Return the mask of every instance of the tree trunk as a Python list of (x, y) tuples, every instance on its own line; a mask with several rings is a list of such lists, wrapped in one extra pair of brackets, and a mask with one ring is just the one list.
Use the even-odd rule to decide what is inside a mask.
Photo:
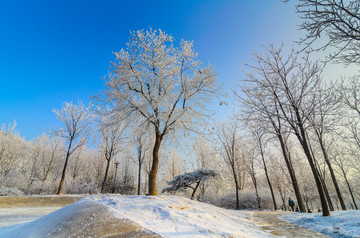
[(323, 216), (329, 216), (330, 214), (330, 212), (326, 198), (324, 190), (318, 171), (315, 166), (313, 159), (311, 156), (309, 149), (307, 146), (306, 138), (304, 143), (304, 141), (301, 143), (305, 152), (305, 154), (307, 158), (311, 168), (316, 184), (320, 199), (321, 203)]
[(321, 180), (324, 190), (328, 203), (330, 210), (330, 211), (334, 211), (333, 202), (332, 204), (331, 198), (326, 185), (325, 180), (326, 179), (321, 179)]
[(341, 205), (342, 210), (347, 210), (346, 207), (342, 194), (338, 185), (336, 177), (329, 159), (326, 151), (323, 144), (321, 139), (319, 139), (320, 143), (321, 149), (322, 150), (325, 161), (329, 169), (330, 174), (336, 191), (339, 201)]
[(110, 159), (105, 159), (107, 160), (107, 164), (104, 178), (101, 189), (101, 193), (104, 194), (105, 192), (105, 187), (108, 175), (109, 168), (110, 164)]
[(265, 160), (263, 151), (262, 146), (260, 143), (260, 150), (263, 163), (264, 167), (264, 169), (267, 181), (271, 192), (274, 208), (274, 210), (277, 210), (277, 207), (274, 193), (271, 182), (269, 177), (267, 168)]
[(298, 205), (301, 212), (306, 212), (302, 197), (300, 191), (296, 176), (292, 165), (291, 158), (290, 154), (286, 146), (283, 138), (281, 134), (279, 132), (277, 136), (278, 137), (282, 151), (283, 156), (286, 163), (291, 180), (294, 190)]
[(236, 209), (238, 210), (240, 206), (239, 205), (239, 187), (237, 178), (235, 170), (235, 166), (236, 165), (232, 164), (232, 170), (234, 178), (235, 185), (236, 189)]
[[(321, 172), (321, 168), (317, 161), (315, 161), (315, 165), (318, 167), (316, 168), (320, 177), (320, 178), (324, 191), (328, 204), (330, 211), (334, 211), (334, 209), (332, 201), (326, 185), (325, 178), (325, 168), (324, 169), (324, 173), (322, 177)], [(312, 149), (310, 146), (310, 150), (313, 158), (314, 158), (314, 154)], [(325, 167), (325, 163), (324, 166)]]
[(258, 205), (258, 209), (261, 209), (260, 198), (258, 192), (257, 183), (256, 179), (255, 174), (252, 174), (251, 176), (255, 189), (257, 199)]
[(346, 175), (345, 171), (342, 169), (341, 169), (343, 173), (344, 178), (346, 182), (348, 189), (352, 198), (352, 200), (356, 210), (358, 210), (357, 204), (356, 204), (354, 196), (349, 182)]
[(138, 193), (136, 194), (140, 195), (141, 183), (141, 166), (142, 164), (139, 159), (138, 177)]
[(68, 162), (70, 156), (70, 152), (72, 143), (72, 138), (69, 143), (69, 146), (68, 147), (65, 161), (62, 173), (62, 177), (61, 178), (58, 190), (57, 195), (61, 195), (62, 193), (63, 185), (65, 178), (66, 170)]
[(307, 158), (314, 177), (319, 195), (321, 203), (323, 216), (329, 216), (330, 212), (326, 198), (323, 186), (317, 169), (315, 165), (314, 159), (311, 154), (306, 137), (306, 133), (301, 120), (300, 114), (297, 108), (295, 108), (296, 117), (299, 129), (301, 134), (299, 134), (299, 131), (294, 131), (299, 141), (303, 148), (305, 154)]
[(156, 180), (158, 168), (159, 158), (159, 154), (160, 146), (162, 141), (162, 137), (157, 133), (156, 134), (155, 141), (153, 149), (153, 158), (152, 165), (151, 169), (149, 173), (149, 191), (148, 195), (159, 195), (157, 194), (156, 185)]
[(193, 200), (196, 192), (200, 184), (200, 180), (196, 185), (194, 189), (193, 190), (191, 197), (191, 200)]
[(271, 182), (268, 174), (267, 168), (265, 166), (264, 170), (265, 168), (265, 172), (267, 180), (271, 193), (274, 207), (275, 212), (277, 210), (277, 206), (275, 197)]

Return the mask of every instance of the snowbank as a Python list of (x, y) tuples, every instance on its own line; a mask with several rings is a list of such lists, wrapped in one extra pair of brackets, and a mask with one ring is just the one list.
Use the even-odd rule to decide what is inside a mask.
[(125, 217), (158, 234), (165, 237), (190, 237), (194, 238), (207, 237), (273, 237), (254, 225), (245, 214), (239, 211), (227, 210), (207, 204), (194, 201), (186, 198), (174, 196), (112, 196), (106, 195), (104, 196), (94, 196), (89, 198), (113, 208), (117, 211), (117, 217), (121, 218)]
[(288, 222), (325, 234), (332, 237), (346, 237), (351, 238), (360, 237), (360, 211), (356, 210), (351, 210), (347, 211), (341, 211), (331, 212), (331, 216), (324, 217), (321, 213), (296, 213), (284, 215), (280, 216), (280, 218)]
[(160, 237), (158, 236), (179, 238), (186, 237), (196, 238), (205, 237), (244, 237), (248, 238), (255, 237), (272, 237), (272, 236), (254, 225), (249, 219), (246, 214), (240, 211), (227, 210), (210, 205), (175, 196), (132, 196), (110, 195), (98, 195), (87, 197), (79, 201), (58, 210), (32, 222), (6, 227), (0, 229), (0, 237), (17, 237), (21, 238), (30, 237)]

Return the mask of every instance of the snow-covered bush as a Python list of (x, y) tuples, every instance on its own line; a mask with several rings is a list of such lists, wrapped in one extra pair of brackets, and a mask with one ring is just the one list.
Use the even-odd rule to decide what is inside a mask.
[(193, 191), (191, 197), (191, 199), (193, 199), (198, 188), (200, 184), (204, 183), (207, 180), (216, 176), (217, 176), (217, 173), (213, 170), (204, 169), (200, 169), (193, 172), (185, 173), (186, 174), (176, 176), (174, 179), (168, 182), (169, 183), (167, 184), (172, 186), (163, 189), (161, 193), (168, 192), (177, 191), (183, 189), (191, 188)]

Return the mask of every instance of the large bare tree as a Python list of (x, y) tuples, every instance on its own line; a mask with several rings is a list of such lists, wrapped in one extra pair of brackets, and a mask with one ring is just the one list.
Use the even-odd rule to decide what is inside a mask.
[(52, 130), (52, 134), (61, 138), (65, 139), (67, 148), (66, 151), (65, 160), (64, 164), (57, 194), (59, 195), (62, 194), (63, 185), (65, 180), (65, 176), (68, 163), (70, 156), (78, 149), (85, 144), (85, 136), (90, 124), (92, 120), (92, 116), (90, 111), (90, 107), (86, 107), (81, 101), (77, 105), (70, 102), (65, 102), (62, 107), (61, 110), (55, 109), (53, 111), (56, 115), (58, 119), (64, 126), (59, 128)]
[[(271, 94), (269, 95), (266, 89), (266, 84), (262, 84), (262, 77), (267, 77), (265, 69), (262, 70), (264, 71), (259, 74), (253, 73), (248, 73), (246, 78), (238, 85), (240, 90), (235, 91), (236, 99), (240, 102), (241, 108), (240, 116), (242, 121), (255, 123), (262, 126), (262, 129), (271, 136), (275, 137), (280, 145), (281, 150), (290, 178), (296, 197), (299, 208), (301, 212), (305, 212), (305, 206), (304, 206), (297, 177), (295, 172), (291, 154), (289, 148), (288, 142), (289, 138), (289, 129), (285, 121), (282, 116), (278, 100)], [(255, 55), (255, 58), (260, 57)]]
[(138, 128), (151, 124), (154, 135), (154, 143), (152, 151), (152, 166), (149, 175), (149, 195), (157, 195), (156, 182), (159, 160), (159, 150), (165, 137), (169, 132), (181, 129), (194, 129), (195, 125), (202, 122), (203, 117), (206, 113), (206, 107), (219, 88), (216, 75), (212, 66), (202, 67), (193, 48), (193, 42), (182, 40), (179, 47), (173, 47), (174, 38), (162, 31), (149, 29), (131, 32), (127, 48), (115, 53), (116, 59), (113, 63), (113, 68), (106, 78), (106, 89), (100, 102), (106, 103), (110, 113), (120, 114), (116, 112), (124, 113), (124, 117), (137, 122)]

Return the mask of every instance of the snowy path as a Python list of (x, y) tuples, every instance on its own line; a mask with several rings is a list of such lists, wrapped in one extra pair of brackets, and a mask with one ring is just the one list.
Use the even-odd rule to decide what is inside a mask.
[(286, 222), (278, 217), (279, 215), (288, 214), (288, 212), (278, 211), (257, 211), (249, 213), (253, 222), (259, 227), (267, 231), (271, 234), (275, 236), (279, 236), (295, 238), (311, 237), (318, 238), (330, 237), (323, 234), (297, 226), (293, 224)]

